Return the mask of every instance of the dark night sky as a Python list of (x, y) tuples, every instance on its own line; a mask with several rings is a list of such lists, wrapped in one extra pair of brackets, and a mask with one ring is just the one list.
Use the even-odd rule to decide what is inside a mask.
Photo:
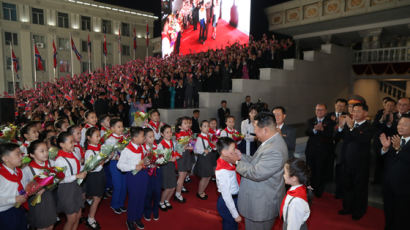
[[(251, 0), (251, 33), (254, 37), (259, 38), (263, 33), (267, 32), (268, 26), (267, 18), (264, 12), (265, 7), (284, 2), (290, 0)], [(150, 12), (154, 13), (158, 18), (161, 18), (161, 0), (96, 0), (94, 1), (115, 5), (126, 7), (133, 9)], [(160, 36), (160, 26), (161, 28), (160, 20), (157, 20), (154, 25), (154, 37)], [(258, 17), (255, 16), (258, 15)]]

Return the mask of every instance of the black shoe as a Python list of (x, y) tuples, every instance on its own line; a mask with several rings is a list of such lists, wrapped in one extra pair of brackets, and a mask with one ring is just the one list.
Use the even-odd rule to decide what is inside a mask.
[(347, 210), (341, 209), (343, 210), (341, 210), (337, 213), (340, 215), (347, 215), (351, 214), (351, 212)]
[(143, 215), (144, 220), (148, 222), (152, 220), (151, 219), (150, 217), (145, 217), (147, 216)]
[(120, 208), (115, 208), (111, 207), (115, 214), (122, 214), (122, 212)]
[(355, 220), (356, 221), (361, 219), (364, 215), (365, 214), (359, 215), (354, 214), (353, 216), (352, 214), (352, 220)]
[(87, 220), (89, 219), (86, 220), (86, 225), (90, 228), (94, 230), (99, 230), (100, 228), (100, 226), (97, 221), (93, 220), (95, 221), (91, 223)]
[(189, 191), (184, 187), (182, 187), (181, 192), (182, 193), (188, 193)]
[(105, 197), (112, 197), (112, 192), (108, 190), (106, 190), (104, 194)]
[(186, 177), (184, 181), (186, 182), (184, 183), (188, 183), (192, 181), (191, 180), (190, 177)]
[(127, 208), (124, 207), (120, 207), (119, 210), (121, 210), (122, 213), (127, 212)]
[(127, 220), (126, 223), (127, 229), (130, 230), (136, 230), (134, 223), (135, 222), (131, 222)]
[(166, 202), (164, 203), (168, 210), (169, 210), (173, 208), (171, 204), (168, 202)]
[(142, 222), (140, 221), (136, 221), (138, 222), (135, 222), (136, 227), (139, 229), (144, 229), (144, 226)]
[(174, 199), (174, 200), (179, 202), (180, 203), (185, 203), (186, 201), (186, 199), (181, 196), (182, 199), (178, 198), (175, 194)]
[(164, 204), (166, 203), (161, 204), (160, 202), (159, 207), (161, 211), (167, 211), (168, 209), (166, 205)]
[(158, 221), (159, 220), (159, 216), (154, 216), (153, 219), (154, 221)]
[(212, 177), (211, 180), (212, 181), (216, 182), (216, 178), (214, 177)]
[(201, 196), (198, 192), (196, 195), (199, 199), (203, 200), (207, 200), (208, 196), (206, 194), (203, 196)]

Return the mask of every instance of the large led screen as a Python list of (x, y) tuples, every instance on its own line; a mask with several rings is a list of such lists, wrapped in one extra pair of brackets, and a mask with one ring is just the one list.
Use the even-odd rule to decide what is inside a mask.
[(162, 55), (165, 57), (173, 54), (178, 55), (183, 55), (205, 51), (209, 49), (220, 49), (230, 44), (237, 43), (243, 44), (248, 42), (249, 38), (250, 22), (250, 14), (251, 0), (162, 0)]

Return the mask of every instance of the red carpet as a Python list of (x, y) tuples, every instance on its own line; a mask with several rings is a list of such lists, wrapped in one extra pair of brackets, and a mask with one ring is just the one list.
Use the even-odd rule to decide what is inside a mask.
[[(170, 201), (174, 208), (166, 212), (160, 212), (160, 218), (157, 222), (152, 220), (149, 222), (143, 220), (146, 229), (158, 230), (160, 229), (173, 230), (199, 230), (222, 229), (222, 223), (216, 209), (216, 201), (217, 199), (216, 184), (211, 181), (206, 191), (209, 197), (205, 202), (195, 197), (195, 195), (198, 184), (198, 180), (194, 177), (192, 182), (185, 185), (190, 192), (184, 195), (188, 203), (182, 204)], [(341, 201), (334, 199), (332, 195), (328, 194), (324, 194), (322, 198), (313, 200), (310, 222), (308, 224), (309, 229), (316, 230), (373, 230), (384, 229), (384, 216), (382, 210), (371, 207), (369, 207), (366, 215), (360, 221), (353, 221), (350, 216), (341, 216), (336, 213), (341, 207)], [(99, 207), (96, 218), (103, 229), (114, 230), (126, 230), (125, 222), (126, 220), (126, 213), (119, 215), (114, 214), (109, 206), (110, 199), (105, 199)], [(281, 225), (277, 222), (273, 230), (281, 230)], [(89, 228), (82, 223), (78, 229), (85, 230)], [(62, 223), (55, 229), (63, 229), (63, 223)], [(240, 229), (244, 230), (244, 224), (241, 224)]]
[(218, 20), (216, 40), (212, 40), (212, 24), (208, 24), (208, 34), (207, 39), (204, 44), (199, 43), (198, 39), (199, 37), (199, 22), (198, 25), (197, 30), (193, 31), (193, 26), (191, 26), (182, 33), (181, 38), (180, 54), (188, 54), (191, 52), (195, 53), (205, 51), (209, 49), (220, 49), (221, 47), (225, 47), (228, 43), (231, 44), (238, 42), (241, 44), (247, 43), (249, 39), (249, 36), (233, 27), (223, 20)]

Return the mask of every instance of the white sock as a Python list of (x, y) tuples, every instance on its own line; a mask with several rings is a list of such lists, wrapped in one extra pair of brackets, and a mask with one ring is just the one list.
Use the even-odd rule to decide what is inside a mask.
[(177, 193), (176, 191), (175, 196), (179, 198), (181, 195), (178, 191)]
[(88, 223), (90, 223), (90, 224), (95, 222), (95, 219), (90, 217), (88, 217)]

